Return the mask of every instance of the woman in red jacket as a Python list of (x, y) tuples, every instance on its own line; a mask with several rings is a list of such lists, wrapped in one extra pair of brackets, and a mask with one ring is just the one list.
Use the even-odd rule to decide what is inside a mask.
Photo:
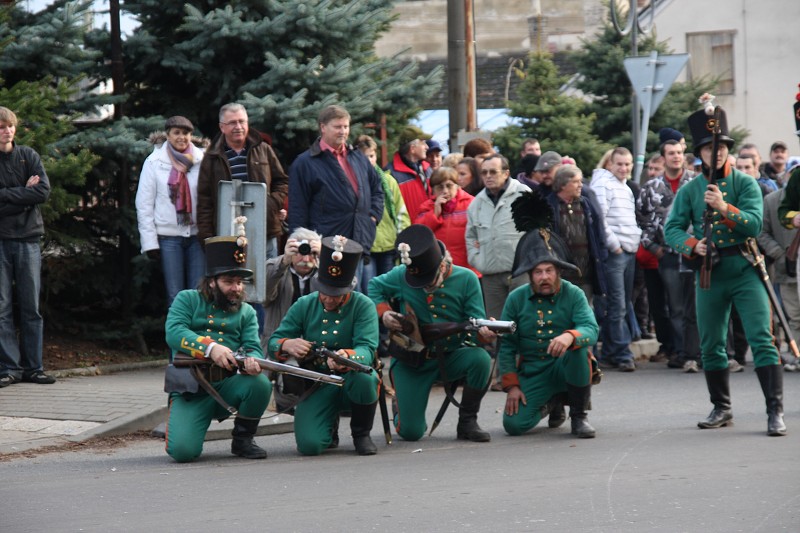
[(463, 190), (458, 184), (458, 175), (455, 169), (447, 167), (441, 167), (432, 174), (429, 182), (432, 188), (434, 198), (426, 200), (421, 206), (415, 223), (427, 225), (433, 231), (437, 239), (442, 241), (452, 256), (454, 264), (471, 269), (480, 277), (480, 273), (471, 267), (468, 262), (465, 237), (467, 220), (467, 209), (474, 197)]

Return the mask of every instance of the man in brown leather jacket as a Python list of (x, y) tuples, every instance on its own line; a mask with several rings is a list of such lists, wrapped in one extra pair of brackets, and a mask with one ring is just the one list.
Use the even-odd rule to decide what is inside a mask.
[(197, 210), (198, 238), (202, 241), (207, 238), (217, 235), (216, 226), (219, 181), (229, 181), (233, 179), (266, 184), (268, 193), (267, 212), (267, 258), (278, 256), (277, 239), (282, 232), (280, 214), (288, 193), (288, 177), (271, 146), (263, 140), (259, 132), (254, 129), (249, 129), (247, 112), (241, 104), (231, 103), (221, 107), (219, 115), (219, 127), (221, 132), (212, 142), (206, 152), (201, 165), (198, 181), (198, 205)]

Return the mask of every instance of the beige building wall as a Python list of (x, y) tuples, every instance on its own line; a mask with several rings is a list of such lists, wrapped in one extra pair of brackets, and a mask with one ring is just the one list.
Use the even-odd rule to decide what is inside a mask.
[[(398, 2), (395, 6), (395, 14), (399, 17), (393, 24), (391, 30), (376, 43), (376, 51), (379, 56), (390, 56), (398, 53), (421, 60), (447, 57), (447, 0), (425, 0), (419, 1)], [(531, 0), (475, 0), (476, 41), (479, 53), (514, 51), (529, 48), (527, 18), (531, 9)]]
[[(655, 30), (659, 40), (665, 40), (676, 53), (687, 53), (687, 35), (723, 31), (732, 34), (733, 61), (733, 94), (719, 95), (718, 102), (727, 110), (729, 125), (747, 127), (751, 133), (748, 141), (757, 143), (765, 159), (771, 143), (779, 139), (788, 143), (791, 154), (800, 154), (800, 145), (794, 139), (795, 127), (792, 108), (800, 81), (800, 32), (795, 28), (800, 20), (800, 0), (665, 0), (658, 3), (655, 18)], [(535, 0), (474, 0), (477, 53), (481, 55), (524, 52), (542, 46), (553, 52), (578, 48), (582, 38), (596, 34), (608, 12), (601, 0), (538, 0), (542, 10), (541, 22), (534, 14)], [(447, 0), (397, 2), (395, 10), (398, 17), (391, 30), (376, 45), (377, 53), (382, 56), (398, 54), (422, 60), (447, 57)], [(688, 67), (677, 80), (683, 82), (688, 74)]]
[[(752, 132), (747, 141), (757, 143), (763, 159), (767, 158), (770, 145), (776, 140), (783, 140), (788, 144), (790, 154), (800, 154), (800, 146), (795, 139), (795, 126), (792, 109), (800, 80), (800, 33), (796, 29), (800, 16), (800, 0), (704, 0), (700, 11), (696, 0), (671, 0), (663, 4), (656, 14), (656, 30), (659, 40), (666, 40), (677, 53), (687, 52), (687, 34), (723, 30), (735, 31), (733, 42), (734, 92), (730, 95), (719, 95), (718, 102), (727, 111), (729, 126), (742, 125)], [(683, 71), (680, 81), (686, 79), (687, 72)]]
[[(566, 50), (580, 46), (579, 40), (588, 30), (591, 35), (599, 26), (606, 11), (599, 0), (540, 0), (542, 33), (538, 33), (540, 18), (534, 16), (534, 0), (474, 0), (475, 34), (477, 53), (481, 55), (526, 51), (542, 46), (552, 51)], [(376, 50), (379, 56), (389, 56), (397, 54), (422, 60), (447, 57), (447, 0), (425, 0), (400, 2), (395, 5), (395, 13), (398, 17), (389, 32), (376, 43)]]

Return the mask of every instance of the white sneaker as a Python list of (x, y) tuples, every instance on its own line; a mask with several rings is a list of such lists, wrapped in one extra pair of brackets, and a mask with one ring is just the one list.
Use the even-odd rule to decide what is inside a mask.
[(728, 367), (730, 372), (733, 373), (743, 372), (744, 370), (744, 366), (742, 366), (739, 362), (734, 359), (730, 359), (728, 362)]
[(697, 362), (693, 360), (689, 360), (684, 363), (683, 368), (683, 372), (688, 373), (697, 373), (699, 372), (699, 368)]

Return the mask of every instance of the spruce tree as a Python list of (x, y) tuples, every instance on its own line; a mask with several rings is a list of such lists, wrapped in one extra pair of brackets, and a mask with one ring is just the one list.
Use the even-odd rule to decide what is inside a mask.
[(563, 76), (559, 76), (551, 55), (546, 52), (534, 52), (529, 55), (527, 68), (523, 75), (523, 79), (517, 90), (517, 100), (509, 104), (510, 115), (518, 118), (519, 125), (508, 126), (495, 132), (494, 140), (501, 150), (512, 158), (516, 157), (523, 139), (527, 137), (537, 138), (545, 151), (553, 150), (564, 156), (569, 156), (575, 159), (578, 166), (586, 172), (590, 171), (607, 147), (591, 130), (596, 119), (594, 114), (587, 111), (585, 102), (579, 98), (564, 94), (561, 89), (567, 80)]
[(374, 42), (391, 22), (391, 0), (315, 0), (303, 2), (288, 0), (236, 0), (232, 2), (212, 1), (137, 0), (125, 4), (124, 8), (139, 19), (142, 27), (125, 42), (127, 87), (133, 114), (184, 114), (192, 120), (206, 136), (218, 133), (218, 109), (223, 104), (236, 101), (247, 106), (252, 126), (273, 135), (275, 148), (287, 164), (300, 152), (306, 149), (317, 133), (316, 118), (322, 107), (331, 103), (341, 104), (350, 111), (354, 125), (361, 121), (374, 122), (383, 113), (407, 118), (415, 114), (441, 83), (441, 69), (426, 76), (417, 76), (415, 63), (404, 67), (394, 58), (378, 58), (373, 51)]
[[(576, 86), (590, 98), (589, 110), (597, 116), (593, 131), (602, 139), (615, 145), (631, 147), (632, 89), (622, 61), (631, 54), (630, 36), (621, 36), (609, 25), (605, 25), (593, 39), (585, 41), (581, 50), (573, 56), (573, 61), (581, 75)], [(673, 84), (654, 116), (650, 118), (647, 142), (647, 153), (657, 152), (659, 148), (658, 131), (663, 127), (671, 127), (689, 136), (687, 117), (700, 107), (696, 99), (703, 93), (709, 91), (714, 84), (714, 79), (701, 79), (693, 81)], [(643, 36), (637, 41), (638, 55), (646, 56), (655, 49), (660, 55), (674, 53), (664, 41), (658, 41), (656, 33)], [(747, 134), (740, 129), (736, 134), (741, 136)]]

